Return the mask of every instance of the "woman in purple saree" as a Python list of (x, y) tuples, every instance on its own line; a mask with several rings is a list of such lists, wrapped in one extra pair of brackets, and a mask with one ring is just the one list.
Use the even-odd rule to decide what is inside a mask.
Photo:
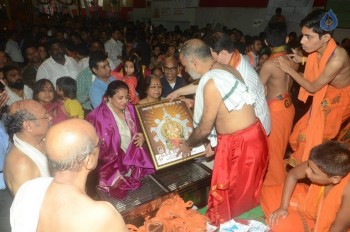
[(122, 81), (117, 80), (110, 83), (107, 89), (103, 100), (101, 104), (85, 117), (95, 128), (101, 140), (99, 159), (97, 170), (99, 177), (99, 187), (109, 193), (111, 197), (122, 198), (126, 195), (128, 190), (136, 189), (140, 187), (140, 179), (145, 176), (154, 173), (154, 168), (148, 150), (144, 143), (144, 137), (140, 130), (140, 126), (136, 114), (134, 106), (129, 101), (129, 93), (128, 86)]

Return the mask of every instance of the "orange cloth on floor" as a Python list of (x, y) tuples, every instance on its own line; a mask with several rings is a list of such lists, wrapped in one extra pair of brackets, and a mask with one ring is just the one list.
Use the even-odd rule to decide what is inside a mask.
[[(336, 185), (330, 190), (326, 196), (324, 196), (324, 186), (320, 186), (312, 183), (308, 191), (299, 184), (293, 194), (290, 205), (288, 210), (289, 214), (286, 219), (280, 219), (277, 225), (272, 227), (272, 231), (276, 232), (281, 231), (281, 232), (292, 231), (312, 231), (312, 229), (316, 232), (326, 232), (330, 231), (330, 228), (336, 217), (341, 205), (344, 190), (350, 179), (350, 174), (349, 174), (343, 178), (340, 183)], [(307, 224), (308, 230), (304, 230)]]
[(268, 106), (269, 106), (271, 123), (272, 127), (270, 135), (268, 137), (269, 162), (262, 189), (261, 198), (261, 206), (265, 215), (269, 215), (273, 211), (280, 205), (283, 186), (286, 175), (284, 157), (290, 134), (291, 134), (295, 112), (295, 109), (292, 103), (290, 94), (285, 94), (279, 99), (273, 99), (268, 102)]
[[(297, 123), (294, 128), (290, 138), (290, 144), (294, 152), (291, 157), (290, 163), (293, 167), (304, 161), (308, 160), (310, 150), (315, 146), (321, 144), (323, 141), (335, 138), (339, 132), (341, 124), (350, 116), (350, 86), (342, 89), (337, 89), (329, 85), (327, 85), (313, 95), (313, 101), (309, 110)], [(335, 40), (331, 39), (328, 44), (326, 49), (320, 60), (317, 59), (318, 54), (317, 52), (311, 53), (308, 57), (304, 74), (304, 78), (311, 82), (317, 80), (324, 70), (328, 61), (332, 55), (336, 47)], [(305, 102), (311, 94), (301, 87), (299, 94), (299, 99)]]
[(218, 145), (216, 149), (216, 154), (212, 176), (210, 193), (208, 201), (208, 208), (207, 215), (213, 225), (218, 225), (230, 220), (246, 211), (256, 207), (259, 203), (261, 188), (264, 175), (267, 167), (268, 157), (267, 138), (264, 130), (259, 121), (249, 127), (229, 135), (218, 135)]

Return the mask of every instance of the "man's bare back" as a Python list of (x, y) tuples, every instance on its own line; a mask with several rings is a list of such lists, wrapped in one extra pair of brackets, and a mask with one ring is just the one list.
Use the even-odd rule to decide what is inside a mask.
[[(242, 109), (238, 110), (233, 110), (229, 112), (225, 105), (221, 96), (213, 80), (209, 80), (205, 85), (203, 94), (204, 98), (203, 117), (203, 124), (208, 120), (208, 122), (214, 120), (215, 130), (220, 134), (231, 134), (239, 130), (246, 128), (251, 125), (257, 120), (255, 114), (254, 109), (252, 105), (244, 105)], [(218, 63), (216, 67), (232, 73), (232, 68), (226, 65), (223, 65)], [(244, 83), (242, 78), (236, 70), (238, 78), (237, 78), (240, 82)], [(236, 78), (233, 75), (232, 78)]]
[(58, 232), (62, 231), (63, 232), (69, 231), (82, 232), (88, 231), (95, 232), (121, 231), (122, 232), (127, 231), (122, 217), (111, 204), (103, 201), (94, 201), (84, 192), (79, 192), (75, 187), (58, 183), (54, 180), (49, 187), (47, 191), (41, 208), (37, 232), (48, 232), (53, 231)]
[(15, 195), (21, 185), (27, 181), (41, 176), (40, 170), (34, 162), (28, 156), (24, 154), (15, 147), (13, 147), (10, 151), (5, 161), (4, 178), (11, 193)]
[(339, 73), (336, 73), (335, 77), (331, 80), (330, 85), (340, 89), (346, 87), (350, 85), (350, 59), (345, 49), (341, 47), (337, 46), (325, 69), (325, 72), (334, 68), (339, 67)]
[[(280, 69), (274, 59), (270, 60), (267, 60), (263, 65), (260, 71), (260, 77), (262, 82), (265, 86), (266, 90), (266, 100), (270, 100), (280, 95), (285, 94), (290, 92), (290, 89), (292, 85), (292, 78), (286, 73)], [(290, 60), (290, 64), (293, 69), (296, 70), (298, 69), (298, 65), (294, 61)], [(286, 54), (285, 56), (283, 57), (288, 58)]]

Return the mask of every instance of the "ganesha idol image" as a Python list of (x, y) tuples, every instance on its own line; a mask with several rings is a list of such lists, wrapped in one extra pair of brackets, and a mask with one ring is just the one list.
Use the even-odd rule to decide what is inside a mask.
[(157, 142), (160, 140), (163, 144), (165, 148), (165, 152), (167, 153), (176, 149), (179, 145), (181, 139), (187, 139), (192, 131), (192, 127), (187, 127), (188, 119), (181, 120), (179, 114), (177, 114), (173, 117), (167, 113), (163, 107), (164, 114), (163, 119), (156, 119), (155, 122), (157, 126), (151, 128), (151, 132), (157, 133), (153, 139)]

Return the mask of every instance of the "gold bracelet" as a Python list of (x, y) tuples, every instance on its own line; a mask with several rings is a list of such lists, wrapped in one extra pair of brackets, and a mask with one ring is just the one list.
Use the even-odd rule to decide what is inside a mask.
[(305, 57), (302, 57), (302, 62), (301, 63), (304, 67), (305, 61)]

